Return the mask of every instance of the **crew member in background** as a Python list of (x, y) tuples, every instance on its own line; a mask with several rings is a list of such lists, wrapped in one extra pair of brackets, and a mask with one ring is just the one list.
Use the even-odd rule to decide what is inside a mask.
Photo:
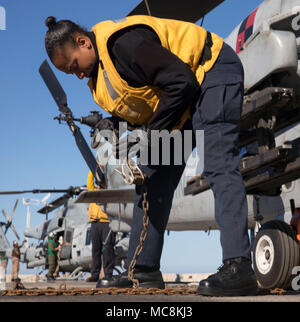
[(19, 265), (21, 253), (20, 249), (22, 248), (25, 242), (25, 239), (19, 247), (17, 240), (13, 242), (12, 259), (12, 273), (11, 280), (12, 282), (16, 282), (19, 281), (18, 275), (19, 271)]
[(58, 245), (57, 260), (56, 267), (55, 271), (53, 275), (56, 278), (59, 274), (59, 262), (61, 259), (61, 254), (63, 246), (64, 240), (63, 241), (63, 236), (60, 236), (58, 240)]
[(57, 255), (59, 248), (59, 246), (57, 240), (57, 236), (55, 233), (51, 232), (49, 235), (48, 244), (48, 260), (49, 268), (47, 276), (47, 280), (49, 281), (53, 281), (55, 279), (54, 277), (54, 273), (56, 269), (57, 263)]
[[(92, 256), (92, 263), (91, 276), (86, 280), (89, 282), (97, 282), (99, 281), (99, 285), (104, 285), (113, 278), (112, 277), (114, 266), (114, 255), (115, 233), (111, 232), (109, 226), (109, 220), (107, 214), (103, 212), (100, 206), (95, 203), (91, 203), (89, 207), (89, 220), (91, 223)], [(88, 175), (87, 182), (88, 190), (99, 190), (100, 188), (95, 186), (94, 182), (94, 178), (91, 170)], [(99, 280), (102, 263), (102, 257), (103, 261), (104, 279)]]

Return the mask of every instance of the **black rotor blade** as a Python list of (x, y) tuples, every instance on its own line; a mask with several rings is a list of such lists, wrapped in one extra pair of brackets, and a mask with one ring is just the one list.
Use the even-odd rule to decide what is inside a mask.
[[(70, 109), (67, 106), (66, 95), (55, 75), (51, 68), (45, 59), (39, 70), (40, 73), (57, 104), (61, 112), (65, 114), (67, 113), (72, 114)], [(79, 127), (72, 123), (72, 128), (71, 130), (75, 138), (76, 143), (86, 163), (93, 174), (95, 178), (99, 185), (104, 184), (105, 181), (103, 172), (101, 170), (95, 158), (82, 134)]]
[(75, 139), (76, 143), (86, 163), (93, 174), (94, 177), (98, 184), (102, 183), (102, 185), (105, 181), (104, 175), (95, 158), (88, 145), (79, 128), (78, 127), (74, 133), (73, 132)]
[(48, 63), (46, 59), (42, 64), (39, 69), (40, 74), (42, 77), (51, 94), (59, 108), (60, 111), (65, 114), (71, 112), (69, 108), (67, 106), (67, 96)]
[[(152, 16), (162, 18), (174, 19), (186, 21), (191, 22), (196, 22), (207, 14), (224, 1), (225, 0), (189, 0), (185, 1), (181, 0), (148, 0), (149, 8)], [(143, 0), (127, 16), (138, 15), (148, 15), (148, 11), (144, 0)]]
[(9, 195), (22, 194), (31, 193), (36, 194), (49, 193), (64, 193), (69, 191), (71, 189), (34, 189), (36, 190), (32, 190), (14, 191), (0, 191), (0, 195)]
[(28, 191), (29, 190), (25, 190), (21, 191), (2, 191), (1, 190), (0, 195), (10, 195), (21, 194), (32, 193), (32, 190)]
[(66, 193), (66, 194), (62, 196), (51, 202), (41, 209), (37, 211), (38, 213), (43, 214), (47, 214), (53, 211), (63, 205), (67, 200), (71, 198), (71, 194), (70, 193)]
[(83, 191), (76, 200), (75, 203), (97, 203), (101, 204), (112, 203), (133, 203), (134, 201), (135, 189), (111, 189), (107, 190), (101, 190), (87, 191)]

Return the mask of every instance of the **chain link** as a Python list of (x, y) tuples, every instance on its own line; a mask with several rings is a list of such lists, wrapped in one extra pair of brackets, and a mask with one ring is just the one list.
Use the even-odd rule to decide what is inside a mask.
[(129, 266), (128, 271), (128, 278), (133, 284), (133, 288), (135, 289), (139, 287), (139, 282), (138, 280), (134, 278), (134, 270), (136, 263), (137, 260), (139, 256), (142, 251), (144, 242), (147, 236), (147, 231), (149, 223), (149, 217), (147, 211), (148, 213), (149, 207), (149, 203), (147, 199), (147, 192), (146, 187), (144, 184), (142, 188), (143, 190), (143, 197), (142, 208), (144, 212), (143, 221), (143, 229), (141, 232), (140, 238), (140, 242), (136, 249), (132, 260)]
[[(38, 296), (72, 296), (95, 295), (100, 295), (104, 294), (109, 295), (166, 295), (170, 296), (175, 295), (189, 295), (200, 296), (197, 291), (197, 287), (168, 288), (162, 289), (151, 288), (147, 289), (143, 288), (98, 288), (69, 288), (69, 290), (64, 282), (58, 289), (49, 287), (44, 289), (33, 288), (29, 289), (24, 288), (20, 289), (6, 290), (0, 291), (0, 297), (25, 296), (31, 297)], [(260, 289), (258, 295), (283, 295), (287, 292), (285, 290), (276, 288), (277, 289), (268, 290)]]
[(185, 287), (186, 288), (168, 288), (161, 290), (162, 289), (148, 288), (150, 289), (138, 288), (133, 289), (131, 288), (101, 288), (97, 289), (91, 288), (67, 288), (65, 284), (61, 284), (58, 289), (49, 287), (45, 289), (40, 289), (36, 288), (26, 289), (5, 290), (0, 293), (0, 297), (3, 296), (11, 297), (16, 296), (27, 296), (31, 297), (38, 296), (68, 296), (91, 295), (99, 295), (103, 294), (112, 295), (197, 295), (197, 289)]
[[(114, 288), (116, 287), (108, 288), (85, 288), (79, 287), (67, 288), (66, 283), (61, 283), (58, 288), (49, 287), (44, 289), (40, 289), (36, 288), (27, 289), (21, 284), (17, 287), (22, 287), (22, 289), (17, 288), (12, 290), (6, 290), (0, 291), (0, 297), (3, 296), (11, 297), (16, 296), (61, 296), (99, 295), (103, 294), (110, 295), (169, 295), (167, 296), (176, 295), (189, 295), (200, 296), (197, 291), (197, 286), (176, 287), (170, 288), (161, 289), (151, 288), (147, 289), (143, 288)], [(277, 288), (270, 290), (264, 289), (260, 289), (258, 295), (282, 295), (286, 294), (286, 291), (282, 289)]]
[(122, 167), (121, 175), (122, 175), (125, 182), (129, 184), (133, 184), (140, 185), (142, 188), (143, 195), (142, 208), (144, 213), (143, 220), (143, 228), (141, 232), (139, 245), (137, 247), (128, 269), (128, 278), (133, 284), (133, 288), (135, 289), (139, 287), (139, 281), (134, 278), (134, 270), (137, 260), (139, 256), (142, 251), (144, 242), (147, 236), (147, 230), (149, 223), (149, 218), (148, 213), (149, 207), (149, 203), (147, 199), (147, 190), (145, 182), (146, 176), (135, 162), (131, 160), (127, 160)]

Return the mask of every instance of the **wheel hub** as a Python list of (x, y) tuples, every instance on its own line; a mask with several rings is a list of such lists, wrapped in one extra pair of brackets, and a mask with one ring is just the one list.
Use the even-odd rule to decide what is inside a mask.
[(256, 264), (257, 268), (261, 274), (267, 274), (272, 268), (274, 260), (274, 246), (272, 240), (267, 236), (262, 236), (259, 240), (257, 246), (255, 255), (256, 257)]

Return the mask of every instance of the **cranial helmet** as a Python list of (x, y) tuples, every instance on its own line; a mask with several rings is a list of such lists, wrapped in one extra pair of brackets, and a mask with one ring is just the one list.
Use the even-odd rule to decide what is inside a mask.
[(49, 236), (50, 238), (54, 238), (56, 235), (56, 233), (54, 232), (50, 232)]

